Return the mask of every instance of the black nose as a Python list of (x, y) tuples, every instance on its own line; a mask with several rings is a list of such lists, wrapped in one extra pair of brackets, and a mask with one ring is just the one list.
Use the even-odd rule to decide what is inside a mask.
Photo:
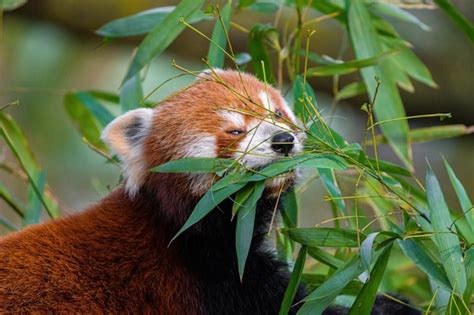
[(272, 137), (271, 142), (271, 146), (274, 151), (278, 153), (287, 155), (291, 151), (294, 146), (294, 136), (289, 133), (285, 132), (284, 132), (276, 134)]

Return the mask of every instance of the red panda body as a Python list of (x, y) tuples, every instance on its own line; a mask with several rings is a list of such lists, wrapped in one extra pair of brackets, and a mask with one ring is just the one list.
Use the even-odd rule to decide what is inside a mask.
[[(211, 175), (167, 174), (150, 173), (148, 169), (173, 159), (196, 156), (221, 157), (238, 159), (238, 154), (258, 168), (259, 160), (237, 151), (253, 124), (260, 119), (251, 115), (265, 116), (275, 110), (290, 123), (287, 129), (293, 131), (294, 118), (278, 92), (249, 75), (220, 70), (215, 75), (204, 72), (195, 84), (165, 101), (155, 109), (139, 109), (116, 119), (104, 132), (104, 139), (119, 156), (123, 164), (125, 183), (101, 201), (83, 212), (70, 217), (33, 226), (0, 239), (0, 313), (113, 313), (206, 314), (277, 313), (289, 278), (288, 270), (263, 248), (270, 219), (275, 206), (275, 198), (269, 195), (280, 186), (268, 186), (266, 201), (260, 203), (252, 245), (243, 281), (238, 276), (235, 252), (235, 220), (231, 222), (232, 203), (228, 200), (219, 205), (219, 211), (215, 211), (168, 246), (171, 239), (185, 221), (202, 195), (216, 179)], [(268, 147), (273, 156), (262, 157), (264, 166), (281, 155)], [(272, 122), (266, 126), (265, 132), (272, 136), (280, 128)], [(288, 187), (293, 179), (289, 177), (278, 183)], [(252, 139), (263, 135), (255, 133)]]
[[(277, 206), (277, 192), (288, 190), (295, 180), (294, 172), (267, 181), (264, 194), (257, 206), (254, 232), (242, 282), (239, 276), (235, 251), (235, 220), (231, 220), (232, 200), (225, 200), (212, 212), (169, 245), (170, 241), (186, 220), (201, 197), (216, 180), (216, 176), (209, 174), (169, 174), (148, 172), (150, 168), (174, 159), (186, 157), (219, 157), (233, 159), (249, 168), (257, 169), (281, 158), (302, 152), (301, 136), (295, 119), (279, 92), (247, 74), (220, 70), (215, 73), (203, 73), (196, 83), (171, 97), (154, 109), (137, 109), (117, 118), (104, 130), (103, 139), (117, 153), (123, 165), (124, 184), (95, 205), (76, 215), (30, 227), (0, 239), (0, 314), (31, 313), (150, 314), (277, 314), (289, 279), (288, 267), (278, 261), (266, 241), (272, 215)], [(347, 309), (327, 309), (324, 314), (345, 314)], [(373, 314), (401, 314), (401, 309), (391, 304), (391, 311)], [(300, 286), (294, 301), (302, 301), (305, 292)], [(296, 306), (291, 308), (291, 314), (298, 310)]]

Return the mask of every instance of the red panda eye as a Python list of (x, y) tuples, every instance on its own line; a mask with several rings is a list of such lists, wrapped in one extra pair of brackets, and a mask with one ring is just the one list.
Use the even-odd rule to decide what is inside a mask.
[(235, 129), (234, 130), (230, 130), (226, 132), (233, 135), (237, 135), (235, 136), (243, 134), (244, 132), (243, 130)]
[(276, 117), (278, 118), (282, 118), (283, 116), (282, 112), (278, 109), (275, 109), (275, 113), (274, 111)]

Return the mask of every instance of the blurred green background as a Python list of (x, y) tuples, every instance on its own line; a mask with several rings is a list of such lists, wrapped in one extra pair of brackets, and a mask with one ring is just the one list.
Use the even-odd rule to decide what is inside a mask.
[[(82, 141), (64, 112), (63, 97), (68, 90), (102, 89), (117, 92), (138, 40), (119, 40), (105, 43), (94, 31), (110, 20), (157, 6), (172, 5), (178, 1), (124, 0), (81, 1), (63, 0), (35, 0), (14, 11), (4, 13), (0, 52), (0, 107), (17, 100), (20, 104), (6, 109), (17, 120), (27, 136), (37, 159), (47, 172), (48, 182), (66, 213), (77, 211), (98, 200), (118, 183), (119, 175), (117, 167), (105, 163), (103, 158), (88, 148)], [(474, 46), (439, 10), (410, 10), (433, 29), (428, 34), (413, 26), (396, 24), (401, 35), (412, 43), (415, 51), (427, 65), (439, 87), (435, 89), (414, 82), (415, 93), (401, 92), (408, 115), (444, 112), (451, 112), (454, 117), (445, 122), (426, 119), (409, 121), (412, 127), (449, 123), (474, 124)], [(430, 161), (442, 182), (446, 182), (447, 175), (441, 165), (442, 156), (446, 157), (469, 192), (474, 191), (474, 135), (426, 144), (414, 144), (413, 151), (418, 178), (424, 178), (427, 157)], [(188, 29), (148, 69), (144, 87), (145, 95), (162, 82), (180, 72), (171, 66), (172, 60), (185, 67), (197, 70), (204, 67), (200, 59), (206, 55), (208, 43)], [(360, 108), (365, 99), (361, 98), (349, 103), (341, 103), (334, 117), (335, 128), (351, 141), (361, 141), (366, 119)], [(324, 191), (316, 180), (302, 195), (303, 220), (301, 225), (309, 226), (332, 216), (328, 206), (323, 200)], [(342, 30), (335, 22), (325, 22), (317, 26), (312, 49), (321, 54), (336, 56), (341, 44)], [(327, 108), (331, 101), (331, 79), (317, 79), (311, 81), (321, 105)], [(168, 83), (151, 97), (156, 102), (192, 81), (192, 77), (181, 77)], [(0, 178), (20, 198), (25, 198), (26, 186), (17, 178), (1, 171)], [(241, 25), (252, 25), (256, 22), (272, 21), (273, 16), (245, 13), (235, 17)], [(231, 29), (231, 38), (235, 51), (247, 51), (247, 35)], [(453, 2), (468, 19), (474, 20), (474, 0), (458, 0)], [(381, 147), (381, 158), (398, 162), (388, 146)], [(1, 161), (14, 162), (3, 142), (0, 146)], [(197, 25), (204, 33), (210, 34), (214, 22), (203, 22)], [(0, 202), (0, 213), (15, 222), (6, 204)], [(444, 188), (449, 202), (455, 203), (453, 191), (448, 184)], [(344, 59), (352, 58), (349, 50)], [(295, 18), (288, 11), (286, 18)], [(321, 113), (327, 117), (329, 108)]]

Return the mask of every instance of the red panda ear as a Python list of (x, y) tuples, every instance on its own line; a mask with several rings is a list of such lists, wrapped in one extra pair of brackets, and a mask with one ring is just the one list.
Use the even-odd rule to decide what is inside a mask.
[(225, 70), (218, 68), (211, 68), (213, 69), (208, 69), (204, 70), (197, 75), (196, 78), (197, 81), (205, 80), (209, 80), (214, 81), (219, 78), (219, 75), (225, 71)]
[(146, 165), (144, 165), (142, 155), (142, 144), (144, 139), (149, 133), (151, 128), (153, 115), (154, 111), (149, 108), (140, 108), (128, 112), (118, 117), (108, 124), (102, 133), (102, 139), (113, 151), (117, 153), (121, 161), (126, 181), (126, 188), (131, 194), (135, 194), (138, 190), (143, 178), (146, 173)]

